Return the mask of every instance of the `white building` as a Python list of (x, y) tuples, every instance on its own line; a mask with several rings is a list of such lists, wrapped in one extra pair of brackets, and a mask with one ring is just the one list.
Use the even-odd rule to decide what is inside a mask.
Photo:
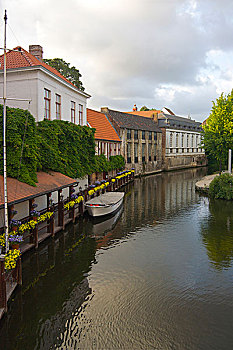
[[(37, 121), (41, 121), (45, 118), (50, 120), (59, 119), (82, 125), (87, 125), (86, 108), (86, 102), (90, 95), (80, 90), (56, 70), (43, 62), (43, 51), (41, 45), (29, 45), (29, 52), (20, 47), (15, 48), (14, 50), (7, 53), (7, 96), (9, 99), (6, 104), (11, 107), (26, 109), (30, 111)], [(3, 76), (4, 60), (3, 55), (0, 58), (1, 69), (0, 72), (0, 97), (2, 98), (3, 94)], [(31, 99), (30, 105), (25, 101), (12, 100), (10, 98), (24, 99)], [(3, 103), (1, 98), (0, 102)]]
[(202, 166), (207, 164), (205, 153), (201, 146), (201, 123), (191, 119), (182, 117), (176, 115), (168, 109), (164, 108), (161, 113), (157, 113), (155, 117), (156, 121), (157, 119), (158, 126), (162, 129), (163, 159), (165, 169), (169, 170), (177, 168), (181, 168), (193, 166)]

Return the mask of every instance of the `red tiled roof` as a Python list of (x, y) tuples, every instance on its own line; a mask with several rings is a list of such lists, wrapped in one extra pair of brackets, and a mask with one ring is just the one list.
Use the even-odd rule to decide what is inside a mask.
[[(77, 184), (77, 181), (60, 173), (56, 172), (45, 173), (43, 172), (38, 172), (37, 174), (38, 182), (35, 187), (29, 185), (21, 182), (16, 179), (11, 178), (7, 178), (8, 200), (9, 204), (16, 202), (21, 202), (30, 198), (37, 197), (45, 193), (52, 192), (58, 189), (58, 188), (67, 187), (73, 184)], [(0, 207), (3, 206), (4, 201), (3, 188), (3, 177), (4, 176), (0, 175)]]
[[(45, 68), (63, 80), (68, 83), (73, 87), (75, 87), (78, 91), (78, 88), (67, 79), (55, 69), (47, 64), (38, 60), (35, 56), (28, 52), (24, 49), (22, 47), (18, 46), (11, 51), (7, 52), (7, 69), (11, 69), (18, 68), (26, 67), (41, 66)], [(4, 65), (4, 55), (1, 55), (0, 58), (1, 69), (3, 69)], [(19, 49), (20, 49), (20, 51), (12, 51)]]
[(161, 111), (159, 110), (150, 110), (148, 111), (136, 111), (124, 112), (126, 113), (135, 115), (139, 115), (139, 116), (151, 118), (152, 115), (156, 113), (161, 113)]
[(87, 109), (87, 120), (91, 127), (96, 129), (95, 134), (95, 139), (112, 141), (116, 141), (120, 142), (120, 139), (117, 133), (112, 125), (106, 116), (106, 115), (100, 112), (95, 111), (91, 109)]

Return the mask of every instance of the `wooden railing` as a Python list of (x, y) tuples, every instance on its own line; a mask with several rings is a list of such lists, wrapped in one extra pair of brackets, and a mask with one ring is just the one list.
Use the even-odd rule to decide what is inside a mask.
[(14, 290), (17, 286), (22, 284), (22, 274), (21, 259), (20, 257), (17, 261), (16, 266), (13, 270), (7, 271), (5, 269), (5, 258), (0, 258), (0, 306), (1, 314), (7, 312), (7, 302), (11, 296)]

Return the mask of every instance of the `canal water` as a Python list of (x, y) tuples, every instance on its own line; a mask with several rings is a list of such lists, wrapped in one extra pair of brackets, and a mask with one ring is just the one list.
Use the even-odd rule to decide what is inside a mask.
[(9, 312), (2, 322), (0, 330), (0, 350), (19, 349), (23, 350), (72, 349), (110, 349), (213, 350), (229, 350), (233, 348), (233, 202), (211, 201), (195, 192), (195, 182), (205, 174), (206, 169), (194, 169), (184, 171), (165, 173), (139, 179), (125, 188), (126, 195), (123, 208), (114, 216), (105, 221), (90, 221), (87, 217), (70, 226), (54, 240), (48, 240), (35, 252), (23, 257), (23, 288), (18, 288), (9, 307)]

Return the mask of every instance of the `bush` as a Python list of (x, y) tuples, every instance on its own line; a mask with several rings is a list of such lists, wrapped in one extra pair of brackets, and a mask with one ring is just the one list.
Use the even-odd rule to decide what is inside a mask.
[(117, 155), (115, 156), (110, 156), (109, 160), (110, 164), (111, 170), (116, 169), (123, 169), (125, 166), (125, 160), (123, 156), (121, 155)]
[(233, 198), (233, 176), (227, 173), (215, 177), (210, 184), (209, 189), (209, 193), (210, 197), (217, 199), (221, 199), (232, 200)]
[(105, 155), (104, 154), (100, 154), (102, 155), (96, 156), (96, 162), (95, 171), (100, 172), (104, 171), (106, 172), (112, 170), (119, 169), (123, 169), (125, 165), (125, 160), (123, 156), (119, 155), (114, 156), (110, 156), (109, 161), (107, 159)]

